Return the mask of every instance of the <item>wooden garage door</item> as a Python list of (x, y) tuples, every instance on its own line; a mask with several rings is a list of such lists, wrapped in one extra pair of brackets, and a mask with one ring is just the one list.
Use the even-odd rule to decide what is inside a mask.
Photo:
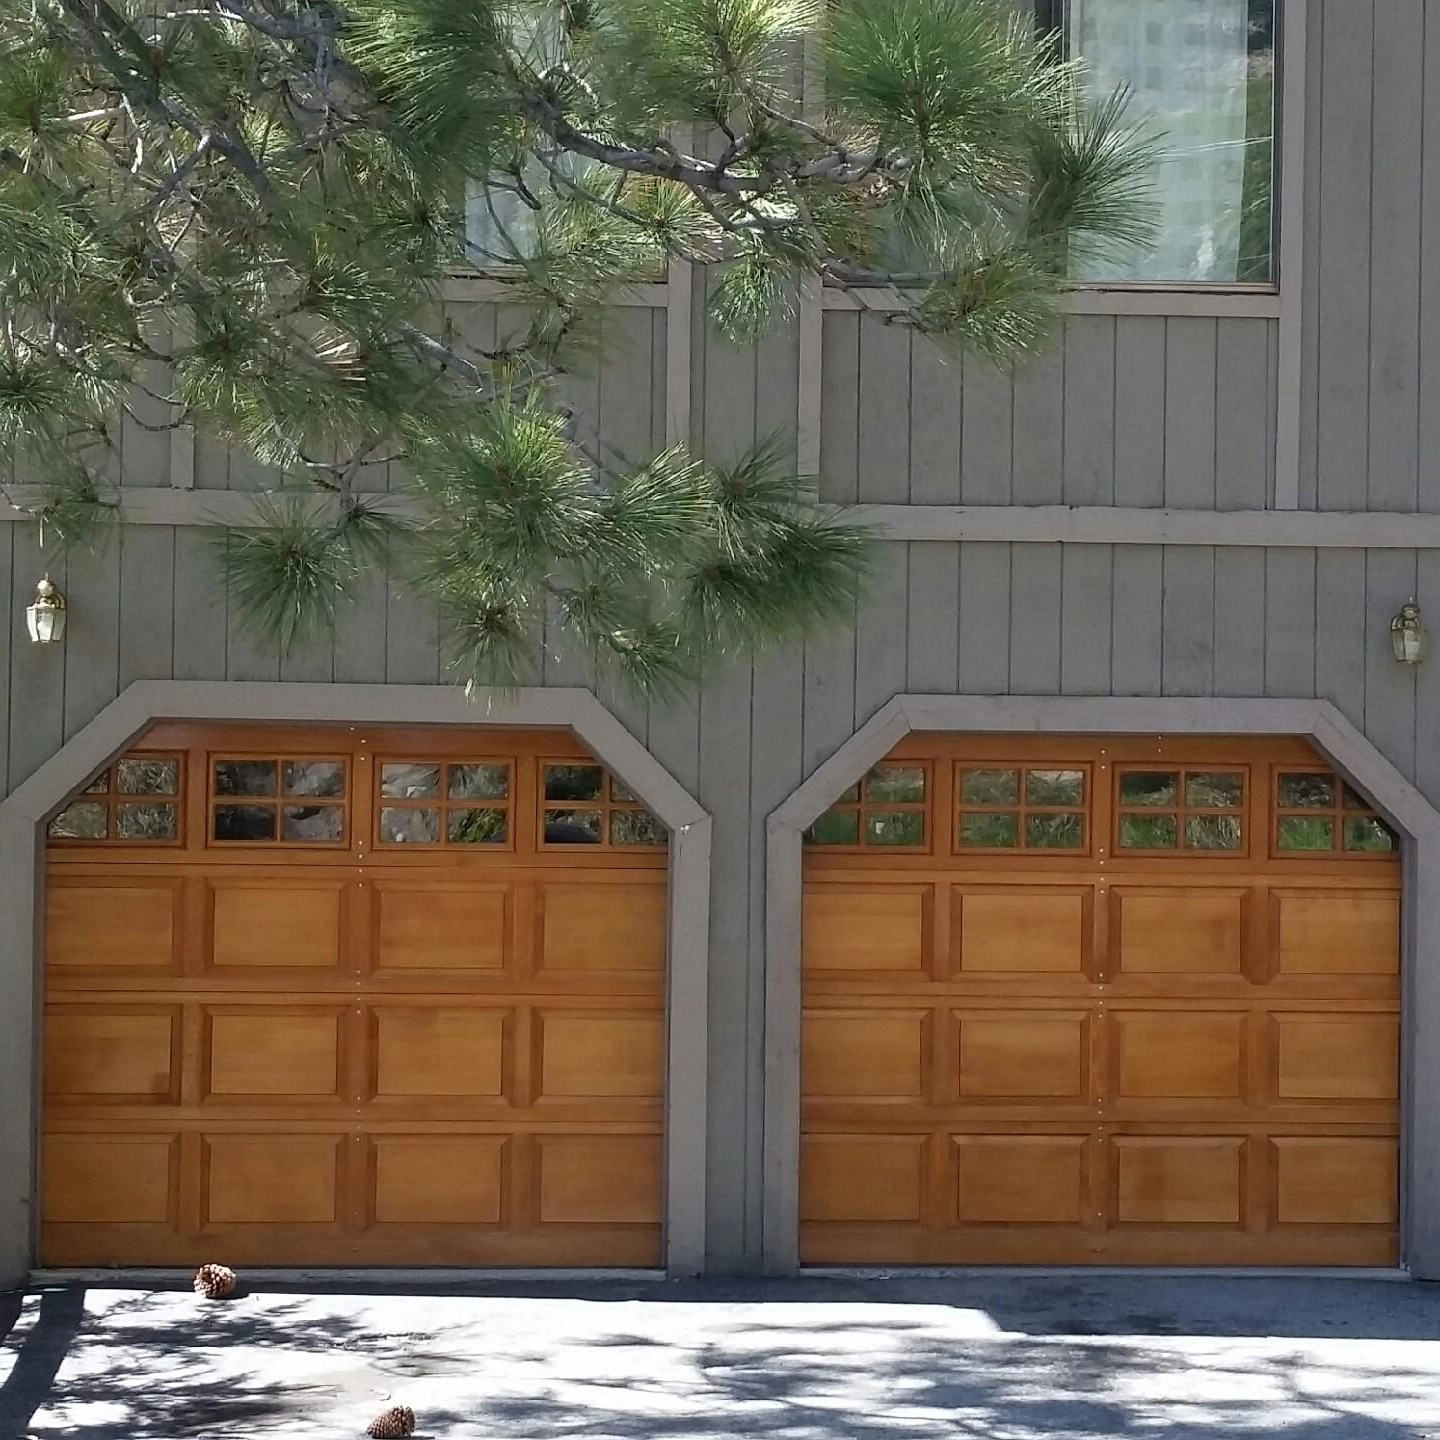
[(51, 825), (47, 859), (42, 1258), (47, 1265), (188, 1263), (216, 1258), (248, 1263), (659, 1264), (666, 836), (652, 816), (565, 733), (163, 727), (103, 773)]
[(1394, 1264), (1397, 1260), (1399, 861), (1395, 836), (1302, 742), (911, 738), (814, 826), (807, 838), (804, 913), (802, 1256), (808, 1263)]

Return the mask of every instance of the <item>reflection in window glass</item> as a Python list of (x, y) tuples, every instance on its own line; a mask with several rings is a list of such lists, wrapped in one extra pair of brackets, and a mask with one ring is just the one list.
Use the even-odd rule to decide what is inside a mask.
[(1077, 770), (1035, 770), (1026, 771), (1025, 793), (1026, 804), (1033, 806), (1081, 806), (1084, 802), (1084, 772)]
[(1226, 815), (1191, 815), (1186, 819), (1185, 840), (1187, 848), (1197, 850), (1234, 851), (1242, 848), (1242, 829), (1239, 817)]
[(173, 841), (178, 835), (178, 810), (173, 803), (160, 801), (151, 803), (140, 802), (119, 804), (116, 813), (117, 838), (129, 840)]
[(1124, 806), (1160, 808), (1174, 806), (1177, 802), (1178, 773), (1173, 771), (1153, 772), (1134, 771), (1122, 774), (1119, 793), (1120, 803)]
[(546, 809), (544, 817), (544, 836), (546, 844), (599, 844), (602, 837), (602, 812), (593, 810), (570, 810)]
[(289, 841), (308, 843), (333, 843), (342, 840), (344, 829), (344, 808), (337, 805), (305, 806), (285, 805), (282, 811), (281, 839)]
[(1335, 823), (1332, 817), (1286, 815), (1279, 818), (1277, 829), (1278, 848), (1283, 851), (1299, 852), (1306, 851), (1328, 851), (1334, 849)]
[(507, 765), (474, 763), (470, 764), (456, 764), (449, 767), (448, 778), (448, 796), (453, 799), (478, 799), (503, 798), (508, 794), (509, 770)]
[(381, 768), (381, 795), (390, 798), (422, 799), (438, 796), (440, 771), (438, 764), (396, 762), (383, 764)]
[(1332, 809), (1335, 803), (1335, 790), (1333, 777), (1327, 773), (1282, 773), (1279, 778), (1278, 801), (1280, 809)]
[(266, 797), (275, 795), (277, 784), (277, 763), (273, 760), (253, 760), (231, 759), (216, 761), (214, 768), (214, 794), (226, 796), (247, 796)]
[(1186, 777), (1186, 805), (1191, 808), (1206, 809), (1239, 808), (1243, 802), (1243, 775), (1238, 772), (1191, 772)]
[(447, 818), (447, 838), (451, 843), (464, 844), (505, 844), (508, 835), (507, 812), (499, 808), (457, 808), (449, 811)]
[(1081, 259), (1070, 267), (1074, 279), (1232, 284), (1272, 282), (1274, 142), (1276, 123), (1276, 0), (1069, 0), (1068, 6), (1042, 0), (1042, 17), (1052, 25), (1063, 14), (1068, 55), (1084, 61), (1083, 84), (1090, 95), (1101, 100), (1122, 86), (1132, 97), (1128, 114), (1158, 137), (1160, 153), (1150, 179), (1158, 211), (1159, 233), (1155, 244), (1103, 259)]
[(829, 810), (819, 817), (804, 834), (805, 843), (815, 845), (855, 845), (859, 843), (859, 811), (854, 809), (842, 810)]
[(236, 804), (221, 804), (214, 807), (212, 832), (214, 840), (236, 842), (273, 841), (276, 837), (276, 809), (267, 806)]
[(1084, 847), (1084, 816), (1076, 813), (1062, 814), (1029, 814), (1026, 819), (1026, 844), (1029, 848), (1052, 849), (1079, 849)]
[(882, 765), (872, 768), (865, 780), (865, 800), (875, 802), (904, 803), (922, 803), (925, 798), (925, 770), (921, 767)]
[(381, 807), (379, 816), (381, 841), (390, 844), (430, 844), (438, 841), (440, 832), (439, 811), (431, 808), (391, 807)]
[(924, 843), (924, 813), (917, 811), (871, 811), (866, 816), (866, 843), (887, 846), (918, 846)]
[(286, 796), (323, 797), (339, 797), (345, 794), (345, 768), (342, 762), (330, 760), (285, 761), (283, 767), (283, 789)]
[(602, 798), (603, 768), (597, 765), (550, 765), (545, 767), (544, 797), (550, 800), (598, 800)]
[(611, 816), (611, 843), (619, 845), (658, 846), (666, 844), (667, 837), (665, 829), (651, 812), (641, 809), (612, 811)]
[(82, 793), (88, 794), (105, 793), (109, 790), (109, 770), (102, 771), (87, 785)]
[(1374, 816), (1359, 817), (1347, 815), (1343, 824), (1344, 850), (1355, 852), (1389, 852), (1397, 849), (1397, 836), (1384, 821)]
[(1125, 814), (1120, 817), (1119, 828), (1120, 846), (1126, 849), (1174, 849), (1178, 842), (1177, 818), (1172, 814), (1152, 815)]
[(966, 805), (983, 805), (1003, 806), (1017, 804), (1019, 799), (1019, 782), (1017, 770), (988, 770), (978, 769), (964, 771), (961, 783), (961, 801)]
[(960, 843), (967, 848), (1011, 849), (1018, 847), (1019, 838), (1018, 817), (1015, 813), (972, 812), (964, 812), (960, 818)]
[(73, 803), (50, 822), (47, 832), (49, 837), (60, 839), (105, 839), (108, 835), (108, 816), (106, 804), (94, 802), (78, 801)]
[(179, 762), (172, 758), (152, 758), (127, 757), (116, 763), (116, 789), (119, 794), (139, 794), (174, 795), (178, 793), (179, 781)]

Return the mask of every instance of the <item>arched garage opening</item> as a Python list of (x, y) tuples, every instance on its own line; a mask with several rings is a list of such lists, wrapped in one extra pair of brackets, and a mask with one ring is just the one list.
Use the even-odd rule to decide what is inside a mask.
[[(963, 1264), (1362, 1265), (1425, 1264), (1425, 1223), (1416, 1202), (1428, 1142), (1404, 1113), (1405, 1169), (1398, 1167), (1402, 1095), (1423, 1086), (1426, 1053), (1416, 1031), (1433, 969), (1415, 945), (1419, 874), (1433, 861), (1433, 811), (1327, 706), (1306, 702), (1034, 701), (912, 696), (895, 701), (772, 816), (770, 827), (767, 1214), (768, 1264)], [(1407, 1045), (1400, 1061), (1402, 954)]]
[(406, 688), (197, 684), (135, 687), (5, 804), (6, 859), (25, 849), (36, 861), (26, 885), (9, 865), (5, 877), (44, 961), (43, 1044), (30, 1051), (45, 1088), (39, 1118), (38, 1225), (20, 1265), (183, 1264), (220, 1251), (250, 1265), (658, 1265), (693, 1271), (702, 1259), (705, 908), (709, 819), (587, 691), (518, 692), (481, 709), (451, 691)]

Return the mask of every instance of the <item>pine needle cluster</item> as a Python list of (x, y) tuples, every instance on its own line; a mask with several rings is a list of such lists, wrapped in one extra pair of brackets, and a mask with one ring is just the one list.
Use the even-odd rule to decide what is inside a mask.
[[(600, 663), (649, 694), (688, 684), (707, 657), (791, 636), (849, 612), (866, 575), (866, 533), (824, 510), (778, 447), (762, 447), (726, 468), (674, 450), (622, 468), (580, 449), (555, 398), (555, 381), (594, 351), (596, 314), (616, 287), (654, 277), (672, 257), (722, 268), (710, 290), (711, 322), (734, 341), (751, 341), (790, 309), (802, 276), (839, 286), (901, 285), (909, 303), (893, 320), (1009, 365), (1045, 344), (1072, 257), (1147, 243), (1149, 144), (1126, 120), (1124, 97), (1087, 107), (1074, 69), (1006, 0), (144, 0), (20, 0), (0, 13), (0, 471), (22, 464), (46, 477), (40, 510), (59, 544), (83, 541), (115, 509), (106, 489), (120, 424), (197, 427), (273, 468), (285, 483), (221, 549), (234, 596), (256, 626), (288, 648), (327, 628), (357, 577), (382, 566), (440, 602), (460, 677), (488, 683), (520, 675), (540, 629), (557, 623)], [(499, 264), (527, 318), (520, 334), (486, 352), (435, 319), (447, 274)], [(356, 488), (365, 466), (403, 461), (419, 520), (400, 521)]]

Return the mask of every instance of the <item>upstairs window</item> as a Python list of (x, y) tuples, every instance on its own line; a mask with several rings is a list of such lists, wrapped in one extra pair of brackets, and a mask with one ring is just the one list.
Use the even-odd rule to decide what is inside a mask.
[(1155, 247), (1078, 266), (1072, 279), (1099, 283), (1273, 284), (1277, 107), (1277, 22), (1280, 0), (1038, 0), (1041, 25), (1060, 32), (1065, 54), (1084, 63), (1084, 89), (1101, 99), (1123, 86), (1131, 95), (1130, 117), (1145, 124), (1160, 140), (1161, 155), (1152, 182), (1160, 213), (1160, 233)]

